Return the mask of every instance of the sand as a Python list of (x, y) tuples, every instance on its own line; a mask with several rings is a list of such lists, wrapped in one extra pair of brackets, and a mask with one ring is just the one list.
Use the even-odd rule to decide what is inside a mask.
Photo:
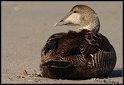
[[(49, 83), (59, 84), (66, 83), (73, 83), (82, 84), (86, 83), (92, 84), (96, 83), (103, 84), (110, 84), (123, 83), (123, 78), (122, 74), (123, 66), (122, 61), (123, 63), (122, 52), (122, 2), (120, 1), (111, 2), (99, 1), (101, 2), (90, 1), (86, 2), (86, 1), (80, 1), (75, 2), (73, 1), (63, 2), (65, 1), (60, 2), (54, 1), (50, 2), (50, 1), (43, 2), (43, 1), (38, 2), (32, 1), (34, 2), (24, 2), (8, 1), (3, 1), (2, 4), (2, 46), (1, 67), (1, 83), (12, 83), (10, 84), (19, 83), (24, 83), (22, 84), (29, 83), (42, 83), (40, 84)], [(39, 69), (40, 61), (40, 56), (41, 50), (49, 37), (51, 35), (55, 33), (62, 32), (66, 32), (69, 30), (74, 29), (77, 27), (66, 26), (54, 27), (54, 24), (57, 22), (66, 15), (69, 10), (76, 4), (82, 4), (87, 5), (94, 9), (98, 15), (100, 19), (101, 26), (100, 33), (104, 34), (109, 40), (115, 49), (116, 50), (117, 58), (117, 62), (114, 70), (112, 74), (112, 77), (99, 79), (100, 78), (94, 78), (86, 80), (71, 80), (53, 79), (45, 78), (37, 76), (37, 73), (40, 73)]]

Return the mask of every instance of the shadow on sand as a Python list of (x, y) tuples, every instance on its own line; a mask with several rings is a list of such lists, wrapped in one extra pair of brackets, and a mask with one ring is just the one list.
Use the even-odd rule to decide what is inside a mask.
[(123, 77), (123, 69), (117, 68), (115, 69), (114, 69), (111, 75), (111, 77)]

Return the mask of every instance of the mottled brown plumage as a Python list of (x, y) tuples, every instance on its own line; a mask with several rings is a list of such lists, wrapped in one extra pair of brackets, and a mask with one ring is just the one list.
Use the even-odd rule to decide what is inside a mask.
[[(84, 79), (96, 77), (107, 77), (112, 71), (115, 66), (116, 62), (116, 55), (115, 51), (113, 47), (105, 36), (100, 33), (98, 33), (98, 31), (99, 28), (95, 28), (97, 29), (97, 31), (94, 31), (94, 29), (91, 30), (87, 29), (83, 29), (79, 32), (74, 31), (70, 31), (67, 33), (62, 33), (54, 34), (51, 36), (50, 36), (42, 50), (41, 55), (41, 63), (40, 68), (42, 72), (42, 76), (52, 78), (58, 78), (75, 79), (79, 78)], [(78, 6), (82, 9), (83, 9), (82, 6), (80, 5), (78, 5), (74, 7), (73, 6), (72, 10), (76, 10), (78, 8), (74, 8)], [(62, 20), (64, 21), (69, 15)], [(96, 27), (97, 27), (99, 23), (96, 23)], [(86, 8), (85, 10), (87, 10), (87, 5)], [(66, 21), (66, 25), (68, 24)], [(71, 24), (75, 24), (73, 23), (71, 22)], [(84, 5), (83, 7), (85, 7)], [(89, 7), (88, 8), (89, 10)]]

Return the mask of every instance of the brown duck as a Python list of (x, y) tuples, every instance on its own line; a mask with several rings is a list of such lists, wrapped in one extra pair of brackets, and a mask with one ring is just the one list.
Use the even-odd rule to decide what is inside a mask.
[(54, 35), (50, 36), (42, 50), (41, 55), (41, 61), (40, 68), (43, 77), (69, 79), (78, 79), (76, 78), (84, 79), (93, 78), (108, 77), (113, 70), (115, 66), (116, 62), (116, 55), (115, 51), (113, 47), (105, 36), (100, 33), (98, 33), (100, 28), (100, 24), (99, 19), (97, 15), (94, 10), (93, 11), (90, 7), (83, 5), (75, 5), (70, 11), (60, 22), (55, 25), (57, 26), (66, 25), (70, 25), (74, 26), (77, 25), (81, 27), (75, 30), (68, 31), (67, 33), (61, 32), (63, 33), (52, 34)]

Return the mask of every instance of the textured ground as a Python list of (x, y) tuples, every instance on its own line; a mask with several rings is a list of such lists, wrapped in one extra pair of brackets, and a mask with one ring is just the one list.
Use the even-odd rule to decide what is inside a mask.
[[(1, 83), (60, 83), (93, 83), (91, 84), (98, 83), (104, 83), (108, 84), (123, 83), (122, 76), (123, 59), (122, 58), (122, 2), (102, 2), (89, 2), (91, 1), (86, 2), (82, 1), (83, 2), (44, 2), (40, 1), (42, 2), (2, 2), (2, 55), (1, 60), (2, 60), (1, 64), (2, 68), (1, 76), (2, 80)], [(106, 36), (114, 47), (116, 51), (117, 55), (117, 62), (111, 78), (101, 79), (95, 78), (87, 80), (66, 80), (58, 79), (60, 80), (54, 79), (44, 78), (37, 76), (37, 73), (39, 73), (40, 55), (41, 50), (49, 36), (55, 33), (71, 30), (69, 29), (74, 29), (77, 27), (64, 26), (58, 27), (54, 27), (53, 25), (66, 15), (66, 14), (75, 4), (84, 4), (89, 6), (95, 10), (99, 17), (100, 18), (101, 26), (100, 32)]]

